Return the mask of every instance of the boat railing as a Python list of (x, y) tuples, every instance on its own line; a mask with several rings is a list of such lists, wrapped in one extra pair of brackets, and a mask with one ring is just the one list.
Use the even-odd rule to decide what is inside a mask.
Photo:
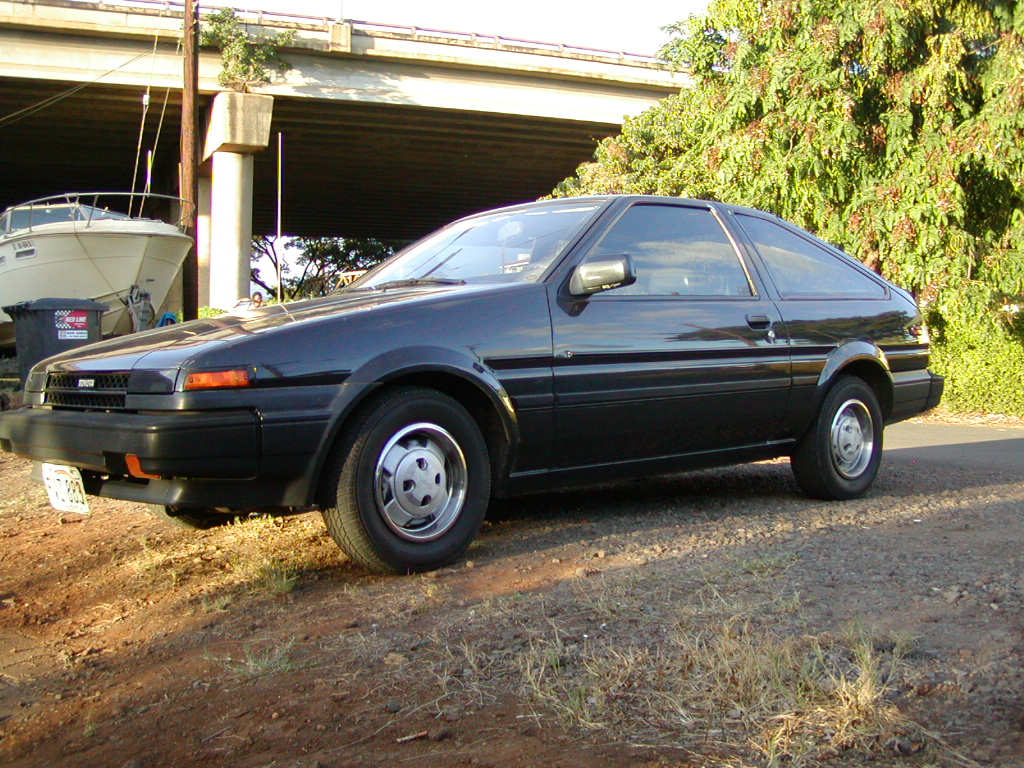
[(26, 230), (30, 233), (34, 228), (47, 224), (72, 221), (86, 228), (100, 220), (129, 220), (158, 221), (173, 225), (181, 232), (185, 232), (188, 216), (194, 208), (193, 203), (178, 197), (148, 193), (114, 192), (74, 192), (31, 200), (8, 208), (0, 218), (0, 231), (7, 233)]

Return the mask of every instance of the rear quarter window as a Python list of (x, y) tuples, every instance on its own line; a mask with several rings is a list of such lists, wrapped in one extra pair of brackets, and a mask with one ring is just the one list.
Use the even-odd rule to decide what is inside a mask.
[(754, 244), (782, 299), (883, 299), (886, 295), (885, 287), (842, 257), (773, 222), (753, 216), (738, 214), (736, 219)]

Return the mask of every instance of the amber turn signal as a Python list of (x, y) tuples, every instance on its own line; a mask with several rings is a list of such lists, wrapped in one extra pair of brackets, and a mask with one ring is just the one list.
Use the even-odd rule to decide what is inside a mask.
[(137, 478), (154, 479), (159, 479), (161, 476), (143, 472), (140, 461), (137, 455), (133, 454), (127, 454), (125, 458), (127, 467), (130, 475)]
[(185, 391), (194, 390), (239, 387), (248, 387), (252, 382), (248, 369), (234, 369), (221, 371), (199, 372), (188, 373), (184, 386)]

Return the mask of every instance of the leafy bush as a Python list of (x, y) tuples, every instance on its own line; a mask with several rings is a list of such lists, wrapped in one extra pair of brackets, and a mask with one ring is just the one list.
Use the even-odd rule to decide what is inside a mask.
[(200, 40), (202, 45), (218, 47), (221, 51), (223, 67), (217, 81), (222, 87), (241, 92), (249, 92), (255, 87), (267, 84), (271, 81), (270, 67), (279, 70), (290, 70), (290, 65), (279, 58), (278, 49), (294, 42), (294, 32), (290, 31), (263, 37), (250, 36), (232, 9), (223, 9), (204, 19)]
[(849, 0), (841, 5), (807, 0), (715, 0), (706, 15), (671, 27), (677, 36), (661, 52), (672, 65), (691, 70), (694, 85), (626, 123), (621, 134), (600, 144), (593, 160), (559, 185), (553, 194), (650, 193), (714, 199), (769, 210), (838, 245), (916, 295), (942, 327), (935, 357), (949, 376), (949, 403), (961, 407), (1021, 411), (1019, 379), (999, 377), (994, 370), (1018, 371), (1024, 368), (1024, 348), (1004, 308), (1024, 297), (1024, 9), (1016, 3), (992, 3), (981, 0)]
[(1006, 303), (996, 316), (989, 309), (994, 303), (990, 292), (982, 286), (973, 285), (945, 304), (928, 312), (928, 321), (933, 333), (932, 367), (947, 377), (943, 404), (952, 410), (978, 412), (988, 411), (1024, 416), (1024, 316), (1019, 305)]

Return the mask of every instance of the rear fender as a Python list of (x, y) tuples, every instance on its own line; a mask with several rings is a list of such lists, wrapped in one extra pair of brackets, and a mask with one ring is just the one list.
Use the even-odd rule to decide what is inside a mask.
[(855, 375), (863, 379), (874, 389), (883, 413), (887, 415), (892, 406), (893, 379), (889, 363), (883, 351), (873, 344), (865, 341), (850, 341), (839, 346), (830, 354), (819, 376), (817, 383), (815, 414), (836, 378), (843, 374)]

